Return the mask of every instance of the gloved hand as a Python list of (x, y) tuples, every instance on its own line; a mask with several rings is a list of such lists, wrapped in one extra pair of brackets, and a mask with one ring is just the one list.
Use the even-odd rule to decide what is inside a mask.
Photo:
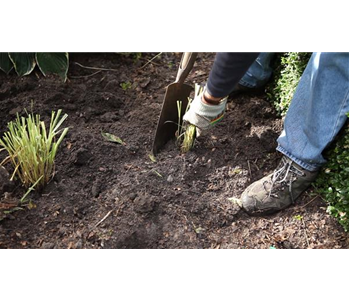
[(203, 92), (194, 98), (194, 99), (191, 103), (189, 110), (185, 113), (183, 117), (183, 121), (187, 122), (197, 127), (197, 131), (196, 135), (199, 136), (204, 130), (208, 130), (223, 118), (227, 102), (227, 97), (223, 98), (217, 105), (212, 104), (207, 104), (202, 101)]

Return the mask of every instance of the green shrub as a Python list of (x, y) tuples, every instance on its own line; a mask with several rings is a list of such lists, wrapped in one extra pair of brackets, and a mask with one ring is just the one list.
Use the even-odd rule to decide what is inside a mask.
[(18, 76), (24, 76), (30, 74), (34, 69), (36, 65), (37, 65), (43, 75), (46, 76), (46, 74), (51, 73), (59, 75), (66, 82), (69, 63), (69, 58), (68, 53), (0, 53), (0, 69), (7, 74), (13, 69), (15, 70)]
[(286, 53), (281, 53), (277, 55), (273, 65), (274, 73), (273, 77), (271, 81), (267, 86), (266, 90), (268, 98), (273, 104), (279, 115), (284, 116), (288, 109), (289, 105), (299, 81), (302, 74), (309, 60), (311, 53), (303, 52), (305, 53), (297, 52), (290, 52)]
[(349, 151), (349, 125), (346, 124), (343, 133), (338, 137), (334, 144), (324, 155), (328, 161), (319, 175), (317, 180), (314, 185), (316, 190), (328, 204), (327, 211), (333, 216), (338, 219), (339, 223), (344, 227), (345, 231), (349, 231)]
[[(327, 203), (327, 209), (328, 213), (337, 219), (347, 232), (349, 229), (349, 134), (349, 125), (347, 124), (340, 135), (336, 139), (330, 149), (323, 154), (328, 162), (322, 169), (317, 180), (314, 184), (315, 189)], [(277, 55), (273, 65), (274, 73), (273, 77), (266, 89), (267, 95), (273, 104), (278, 113), (282, 116), (286, 114), (295, 90), (302, 74), (309, 60), (311, 53), (288, 52), (290, 53), (281, 53)]]

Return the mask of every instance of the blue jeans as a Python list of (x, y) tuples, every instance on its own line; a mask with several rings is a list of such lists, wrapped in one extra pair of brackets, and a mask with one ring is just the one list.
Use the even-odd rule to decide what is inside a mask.
[(259, 55), (239, 82), (239, 84), (249, 88), (258, 88), (264, 86), (270, 78), (272, 74), (271, 61), (275, 53), (260, 53)]
[(284, 125), (284, 129), (278, 139), (278, 147), (276, 149), (304, 168), (310, 171), (314, 171), (320, 168), (326, 161), (322, 155), (323, 150), (331, 143), (347, 119), (346, 114), (349, 110), (349, 53), (313, 53), (297, 87), (285, 119)]

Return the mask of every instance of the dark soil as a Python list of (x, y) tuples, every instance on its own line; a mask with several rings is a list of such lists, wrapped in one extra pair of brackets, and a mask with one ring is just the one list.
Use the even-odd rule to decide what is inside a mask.
[[(8, 76), (0, 73), (0, 132), (4, 133), (8, 122), (14, 119), (17, 113), (23, 114), (25, 109), (38, 113), (47, 121), (52, 111), (62, 108), (69, 116), (65, 123), (70, 129), (57, 154), (55, 176), (42, 192), (29, 194), (31, 205), (21, 210), (15, 210), (19, 200), (26, 191), (18, 181), (9, 182), (6, 170), (0, 170), (0, 248), (271, 248), (349, 248), (348, 234), (326, 212), (326, 204), (308, 190), (296, 204), (285, 210), (267, 217), (251, 217), (238, 209), (228, 198), (238, 197), (249, 184), (272, 171), (277, 165), (280, 155), (275, 151), (276, 139), (282, 128), (282, 120), (277, 117), (263, 93), (238, 95), (230, 100), (225, 118), (215, 129), (198, 139), (194, 151), (181, 155), (174, 142), (170, 142), (157, 156), (157, 161), (153, 162), (149, 157), (154, 134), (164, 95), (164, 88), (174, 80), (181, 54), (166, 53), (144, 66), (156, 54), (146, 53), (137, 62), (133, 57), (115, 54), (74, 54), (70, 56), (69, 80), (65, 83), (54, 77), (44, 78), (38, 70), (22, 79), (12, 73)], [(191, 85), (195, 82), (202, 83), (206, 80), (214, 58), (213, 53), (201, 53), (188, 80)], [(100, 133), (107, 132), (122, 138), (126, 145), (107, 142)], [(87, 66), (114, 70), (102, 71), (84, 68), (74, 62)], [(4, 159), (7, 154), (0, 152), (0, 160)], [(8, 172), (12, 172), (11, 165), (5, 165)]]

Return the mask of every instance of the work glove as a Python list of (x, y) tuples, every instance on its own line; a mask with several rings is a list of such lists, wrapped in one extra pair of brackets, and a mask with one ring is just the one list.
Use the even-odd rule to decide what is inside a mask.
[(228, 97), (223, 98), (217, 105), (206, 104), (202, 102), (203, 91), (193, 99), (188, 110), (183, 117), (183, 121), (184, 121), (196, 126), (196, 136), (198, 136), (204, 131), (209, 129), (221, 120), (222, 120), (224, 115)]

